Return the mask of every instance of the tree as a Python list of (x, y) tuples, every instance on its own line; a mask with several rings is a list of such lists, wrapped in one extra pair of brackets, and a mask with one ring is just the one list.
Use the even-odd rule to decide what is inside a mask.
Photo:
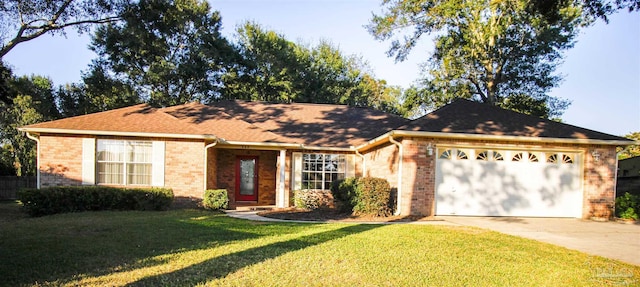
[[(422, 91), (414, 95), (417, 102), (406, 106), (436, 108), (458, 98), (472, 99), (496, 106), (511, 107), (517, 106), (516, 110), (543, 117), (558, 117), (568, 105), (566, 101), (546, 95), (562, 78), (554, 73), (562, 57), (562, 51), (571, 48), (582, 20), (579, 7), (569, 5), (559, 11), (561, 19), (553, 23), (527, 12), (528, 1), (520, 0), (488, 1), (421, 0), (413, 1), (385, 0), (386, 9), (382, 15), (375, 15), (368, 26), (369, 31), (377, 40), (387, 40), (399, 34), (404, 36), (402, 40), (394, 39), (388, 52), (389, 56), (395, 56), (396, 61), (404, 60), (423, 34), (434, 36), (435, 49), (430, 58), (429, 64), (425, 66), (425, 76), (419, 87)], [(414, 29), (409, 33), (405, 33), (410, 27)]]
[(545, 0), (547, 1), (530, 0), (527, 9), (532, 13), (540, 15), (549, 21), (554, 22), (559, 20), (563, 17), (559, 11), (577, 3), (581, 5), (584, 14), (593, 18), (600, 18), (607, 22), (608, 22), (608, 16), (619, 10), (626, 10), (630, 12), (636, 11), (640, 11), (640, 0), (617, 0), (613, 1), (603, 0), (583, 0), (579, 1), (561, 0)]
[(383, 81), (375, 79), (370, 72), (367, 63), (358, 57), (345, 55), (337, 48), (327, 41), (322, 41), (317, 45), (312, 47), (292, 42), (276, 32), (264, 29), (258, 23), (246, 22), (237, 28), (238, 40), (237, 47), (242, 59), (231, 71), (224, 75), (223, 98), (277, 102), (299, 102), (345, 104), (353, 106), (365, 106), (392, 112), (398, 112), (396, 95), (400, 90), (396, 87), (390, 87)]
[(120, 19), (118, 15), (125, 10), (128, 4), (127, 0), (102, 0), (98, 1), (88, 0), (10, 0), (0, 3), (0, 39), (2, 43), (0, 47), (0, 59), (19, 44), (36, 38), (48, 32), (52, 33), (57, 32), (64, 33), (64, 29), (68, 27), (75, 27), (80, 32), (88, 31), (90, 25), (95, 24), (111, 23)]
[(17, 78), (11, 77), (9, 88), (12, 95), (12, 102), (9, 106), (0, 102), (0, 133), (3, 161), (12, 163), (16, 170), (15, 174), (19, 176), (30, 175), (34, 175), (36, 170), (36, 154), (35, 143), (29, 139), (21, 132), (17, 130), (18, 127), (58, 118), (59, 114), (56, 108), (55, 101), (55, 97), (51, 80), (47, 78), (39, 76), (25, 76)]
[(57, 93), (58, 106), (63, 118), (67, 117), (109, 110), (133, 105), (140, 102), (140, 98), (133, 88), (127, 84), (112, 78), (106, 72), (102, 66), (92, 66), (90, 73), (83, 75), (83, 84), (68, 84), (64, 86), (60, 86)]
[(217, 98), (220, 83), (220, 75), (225, 72), (228, 61), (234, 57), (234, 51), (229, 43), (220, 34), (221, 20), (218, 12), (211, 12), (208, 2), (197, 0), (142, 0), (122, 14), (123, 21), (99, 27), (92, 40), (91, 49), (100, 56), (93, 62), (92, 69), (104, 69), (104, 73), (109, 77), (133, 88), (143, 101), (156, 106), (166, 106), (195, 101), (207, 102)]
[[(619, 147), (617, 150), (618, 154), (618, 159), (624, 159), (633, 157), (640, 156), (640, 145), (630, 145), (623, 148)], [(633, 132), (626, 135), (624, 137), (633, 140), (637, 142), (640, 142), (640, 132)]]

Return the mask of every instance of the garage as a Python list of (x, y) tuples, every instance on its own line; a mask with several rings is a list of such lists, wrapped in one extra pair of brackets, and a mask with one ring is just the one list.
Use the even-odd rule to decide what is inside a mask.
[(493, 216), (552, 217), (581, 217), (583, 202), (581, 163), (581, 153), (576, 151), (550, 150), (538, 150), (465, 147), (438, 147), (436, 162), (436, 215)]

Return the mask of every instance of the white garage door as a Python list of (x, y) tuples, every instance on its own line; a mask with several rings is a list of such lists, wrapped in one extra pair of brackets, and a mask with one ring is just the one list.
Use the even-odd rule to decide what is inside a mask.
[(563, 217), (581, 217), (583, 200), (580, 161), (580, 154), (576, 152), (540, 151), (526, 151), (520, 150), (453, 148), (438, 148), (436, 164), (436, 215), (500, 216)]

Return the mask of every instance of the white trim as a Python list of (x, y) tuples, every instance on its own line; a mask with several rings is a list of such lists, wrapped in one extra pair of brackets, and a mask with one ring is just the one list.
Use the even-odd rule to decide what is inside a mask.
[(152, 168), (151, 185), (155, 187), (163, 187), (165, 184), (165, 141), (152, 141)]
[(94, 185), (96, 182), (95, 176), (96, 178), (96, 158), (95, 160), (96, 152), (96, 142), (95, 138), (83, 138), (82, 141), (82, 185)]
[(36, 166), (36, 179), (37, 179), (36, 183), (36, 188), (39, 189), (41, 188), (41, 174), (39, 164), (40, 166), (40, 141), (38, 137), (32, 135), (28, 132), (25, 132), (25, 135), (30, 139), (36, 142), (37, 153)]
[(401, 202), (402, 204), (402, 179), (403, 157), (403, 144), (397, 141), (391, 136), (389, 136), (388, 141), (397, 146), (399, 150), (398, 155), (398, 159), (397, 184), (397, 196), (396, 200), (397, 204), (397, 209), (395, 213), (395, 215), (401, 215), (402, 213), (401, 206), (402, 208)]
[(292, 168), (291, 175), (292, 181), (291, 188), (292, 186), (292, 191), (300, 190), (302, 187), (302, 153), (300, 152), (294, 152), (292, 155)]
[(64, 129), (50, 128), (28, 128), (22, 127), (17, 130), (35, 133), (67, 134), (82, 135), (116, 136), (143, 137), (171, 138), (198, 139), (215, 139), (216, 137), (212, 135), (183, 134), (165, 133), (137, 132), (109, 131), (85, 130)]
[(277, 190), (276, 203), (276, 207), (283, 208), (289, 206), (285, 202), (285, 182), (286, 170), (285, 172), (286, 166), (286, 149), (281, 149), (278, 159), (279, 167), (279, 185)]
[(416, 137), (445, 138), (461, 139), (480, 140), (495, 140), (535, 143), (568, 143), (608, 145), (623, 146), (637, 144), (633, 141), (613, 140), (583, 139), (557, 138), (530, 137), (526, 136), (511, 136), (489, 135), (454, 133), (435, 132), (415, 131), (393, 130), (354, 148), (359, 151), (373, 147), (388, 141), (389, 137), (397, 136)]

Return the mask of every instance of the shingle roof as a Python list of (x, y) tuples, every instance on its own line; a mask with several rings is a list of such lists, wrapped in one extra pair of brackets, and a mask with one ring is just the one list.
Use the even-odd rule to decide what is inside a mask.
[(620, 137), (566, 124), (519, 113), (480, 103), (462, 99), (460, 99), (396, 129), (401, 130), (469, 134), (500, 136), (514, 136), (548, 138), (575, 139), (585, 139), (625, 141), (632, 143), (630, 140)]
[(68, 118), (26, 126), (25, 129), (54, 129), (65, 130), (171, 134), (180, 135), (212, 135), (230, 141), (291, 143), (327, 147), (348, 147), (358, 145), (395, 127), (410, 122), (404, 118), (369, 109), (336, 105), (314, 104), (275, 104), (239, 101), (222, 101), (209, 106), (197, 103), (193, 103), (165, 108), (154, 108), (144, 104), (103, 112)]
[(144, 104), (103, 112), (35, 124), (23, 127), (27, 130), (34, 131), (88, 133), (99, 131), (103, 134), (113, 133), (158, 134), (181, 136), (215, 136), (227, 141), (265, 143), (303, 144), (309, 146), (346, 148), (363, 144), (370, 140), (393, 130), (484, 135), (493, 136), (512, 136), (571, 139), (589, 139), (633, 142), (623, 138), (570, 125), (530, 116), (466, 100), (458, 100), (452, 103), (413, 121), (375, 110), (341, 105), (313, 104), (273, 104), (261, 102), (231, 101), (223, 101), (208, 105), (193, 103), (165, 108), (154, 108)]
[(368, 140), (385, 133), (401, 125), (408, 124), (409, 120), (402, 117), (367, 108), (351, 107), (343, 105), (311, 104), (294, 103), (288, 104), (273, 104), (261, 102), (231, 101), (221, 101), (215, 105), (235, 117), (243, 120), (280, 136), (284, 142), (303, 143), (307, 145), (318, 146), (346, 147), (360, 145)]

